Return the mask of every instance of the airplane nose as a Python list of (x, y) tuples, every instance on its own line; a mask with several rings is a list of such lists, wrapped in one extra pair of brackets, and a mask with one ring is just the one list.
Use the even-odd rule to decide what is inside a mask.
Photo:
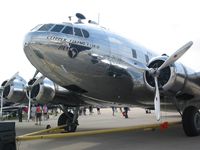
[(45, 47), (48, 43), (47, 38), (46, 38), (48, 35), (48, 33), (44, 33), (43, 31), (43, 33), (35, 32), (30, 32), (28, 33), (27, 33), (24, 39), (24, 45), (23, 45), (25, 53), (30, 53), (30, 51), (35, 51), (33, 52), (38, 51), (36, 52), (40, 51), (40, 52), (45, 49)]
[(26, 55), (30, 62), (31, 60), (32, 64), (35, 63), (39, 63), (40, 60), (44, 60), (44, 51), (46, 48), (47, 42), (46, 37), (46, 33), (28, 32), (30, 33), (27, 33), (24, 39), (24, 43), (23, 47), (25, 55)]

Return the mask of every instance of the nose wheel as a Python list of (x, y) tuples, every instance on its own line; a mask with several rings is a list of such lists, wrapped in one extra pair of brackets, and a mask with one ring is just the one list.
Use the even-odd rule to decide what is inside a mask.
[(68, 116), (69, 115), (68, 117), (65, 113), (61, 114), (58, 120), (58, 126), (65, 125), (66, 125), (65, 129), (64, 127), (65, 131), (70, 132), (75, 132), (77, 128), (78, 122), (78, 120), (74, 120), (76, 121), (73, 123), (73, 119), (74, 115), (70, 112), (68, 112)]
[(74, 108), (74, 109), (73, 113), (68, 110), (68, 107), (61, 105), (60, 106), (61, 110), (65, 113), (62, 113), (58, 119), (58, 126), (66, 125), (66, 127), (64, 127), (65, 131), (70, 132), (75, 132), (77, 128), (78, 124), (79, 126), (78, 121), (78, 114), (79, 108), (78, 106)]

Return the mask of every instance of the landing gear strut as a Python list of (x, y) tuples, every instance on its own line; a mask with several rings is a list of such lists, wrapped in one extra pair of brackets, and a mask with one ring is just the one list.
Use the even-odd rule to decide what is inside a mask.
[(198, 136), (200, 133), (200, 114), (199, 110), (195, 107), (193, 106), (189, 106), (191, 107), (186, 108), (183, 113), (182, 118), (182, 122), (183, 128), (185, 132), (186, 135), (189, 136)]
[(78, 124), (79, 126), (78, 121), (78, 113), (79, 107), (76, 107), (74, 111), (73, 112), (75, 113), (71, 113), (68, 109), (68, 107), (60, 106), (60, 107), (63, 111), (64, 113), (60, 115), (59, 119), (58, 120), (58, 126), (65, 125), (67, 126), (64, 129), (68, 132), (75, 132), (77, 128)]

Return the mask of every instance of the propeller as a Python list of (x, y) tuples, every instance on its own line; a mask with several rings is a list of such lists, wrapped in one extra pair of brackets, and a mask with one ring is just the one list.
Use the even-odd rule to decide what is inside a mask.
[(20, 72), (15, 73), (5, 84), (6, 85), (2, 85), (1, 88), (2, 92), (1, 99), (1, 107), (0, 114), (2, 118), (3, 103), (3, 94), (4, 88), (10, 84), (11, 82), (15, 80), (19, 73)]
[(155, 90), (154, 105), (156, 118), (159, 122), (160, 118), (160, 94), (158, 80), (159, 74), (160, 76), (160, 71), (165, 68), (169, 66), (175, 62), (193, 45), (193, 43), (194, 42), (190, 41), (181, 47), (176, 51), (169, 57), (165, 60), (165, 61), (160, 67), (156, 68), (150, 68), (146, 66), (142, 65), (139, 65), (132, 63), (134, 67), (138, 69), (139, 70), (144, 71), (142, 72), (146, 71), (154, 78), (155, 86)]
[(191, 41), (187, 43), (180, 48), (169, 57), (167, 59), (159, 68), (151, 68), (149, 72), (154, 78), (155, 84), (155, 92), (154, 105), (156, 118), (159, 122), (160, 118), (160, 93), (158, 83), (158, 78), (160, 74), (160, 71), (165, 68), (176, 62), (193, 44), (193, 42)]

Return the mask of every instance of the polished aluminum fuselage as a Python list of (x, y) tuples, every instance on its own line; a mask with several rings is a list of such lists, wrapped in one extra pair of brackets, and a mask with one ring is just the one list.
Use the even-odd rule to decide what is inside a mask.
[[(38, 70), (45, 76), (57, 84), (81, 95), (86, 98), (86, 101), (101, 103), (107, 102), (111, 104), (128, 104), (145, 107), (149, 107), (153, 106), (154, 91), (148, 89), (145, 83), (143, 73), (130, 64), (144, 65), (148, 64), (145, 58), (146, 54), (150, 59), (156, 56), (151, 51), (139, 45), (96, 25), (84, 24), (69, 24), (75, 27), (82, 28), (88, 30), (90, 34), (89, 38), (85, 38), (72, 35), (68, 35), (61, 33), (51, 32), (31, 31), (26, 35), (24, 43), (24, 50), (27, 57), (34, 67)], [(185, 85), (183, 85), (182, 90), (188, 89), (196, 94), (199, 89), (200, 89), (199, 84), (195, 84), (195, 90), (184, 86), (187, 84), (192, 84), (194, 80), (197, 81), (198, 77), (194, 72), (190, 72), (182, 66), (184, 69), (184, 73), (182, 70), (178, 73), (182, 81), (184, 78)], [(81, 51), (75, 55), (77, 57), (71, 57), (74, 55), (69, 55), (69, 50), (66, 46), (70, 44), (77, 44), (79, 46), (88, 47), (88, 50)], [(161, 105), (172, 107), (174, 95), (169, 94), (162, 99)], [(137, 50), (137, 58), (134, 58), (132, 50)], [(190, 79), (188, 75), (192, 75), (195, 77)]]

